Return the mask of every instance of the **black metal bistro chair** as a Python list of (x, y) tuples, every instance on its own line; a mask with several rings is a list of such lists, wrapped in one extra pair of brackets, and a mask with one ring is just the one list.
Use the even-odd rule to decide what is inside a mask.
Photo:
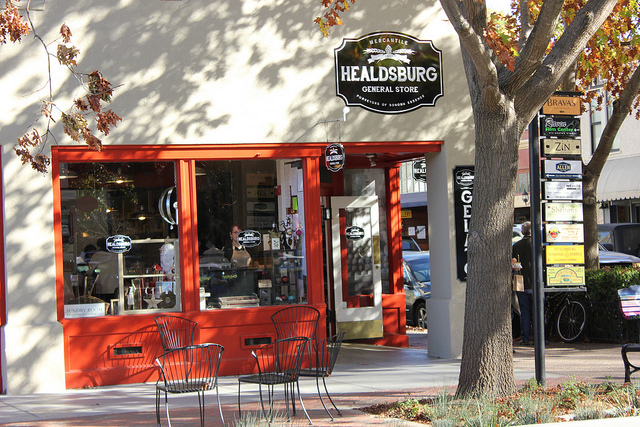
[(162, 391), (165, 396), (165, 406), (168, 424), (171, 426), (168, 403), (168, 394), (197, 393), (200, 413), (201, 426), (204, 426), (205, 412), (205, 392), (215, 389), (220, 417), (224, 426), (224, 420), (218, 390), (218, 374), (224, 348), (218, 344), (201, 344), (169, 350), (157, 358), (156, 362), (160, 368), (160, 376), (156, 384), (156, 411), (157, 425), (160, 426), (160, 402)]
[(193, 345), (194, 341), (194, 336), (197, 325), (197, 322), (182, 317), (170, 315), (159, 315), (154, 318), (160, 336), (162, 345), (165, 352), (169, 350)]
[(305, 368), (300, 370), (300, 376), (305, 377), (315, 377), (316, 381), (319, 398), (326, 412), (332, 420), (334, 419), (324, 402), (320, 388), (319, 383), (320, 378), (322, 378), (325, 393), (339, 416), (343, 416), (335, 404), (328, 391), (326, 383), (326, 379), (332, 374), (343, 340), (344, 332), (342, 332), (329, 339), (325, 339), (320, 342), (319, 347), (315, 349), (317, 356), (317, 362), (316, 367)]
[[(289, 417), (289, 399), (291, 399), (292, 411), (295, 417), (295, 398), (296, 388), (302, 408), (310, 424), (313, 424), (303, 403), (298, 380), (305, 349), (308, 343), (308, 339), (304, 337), (295, 337), (277, 340), (269, 344), (264, 345), (251, 352), (257, 365), (258, 373), (239, 377), (238, 382), (238, 409), (241, 416), (241, 383), (247, 383), (258, 384), (263, 415), (269, 423), (273, 419), (274, 386), (283, 385), (287, 413)], [(269, 415), (266, 411), (262, 389), (263, 385), (267, 388), (269, 403)]]
[(304, 306), (290, 306), (279, 310), (272, 315), (271, 319), (276, 331), (276, 339), (282, 339), (296, 337), (304, 337), (308, 339), (308, 352), (309, 358), (308, 367), (312, 367), (313, 347), (317, 340), (317, 329), (320, 317), (320, 313), (315, 307)]

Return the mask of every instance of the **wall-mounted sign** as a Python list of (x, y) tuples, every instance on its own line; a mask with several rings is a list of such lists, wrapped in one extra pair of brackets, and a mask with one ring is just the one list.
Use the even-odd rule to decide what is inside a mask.
[(372, 112), (393, 114), (409, 112), (423, 106), (434, 106), (436, 100), (443, 95), (443, 82), (441, 64), (441, 51), (435, 48), (431, 41), (420, 40), (408, 35), (394, 32), (379, 32), (366, 35), (357, 39), (344, 39), (341, 46), (335, 49), (336, 94), (350, 106), (360, 106)]
[(581, 115), (580, 106), (581, 104), (579, 96), (567, 96), (555, 95), (550, 97), (548, 101), (542, 106), (542, 114), (549, 115), (568, 115), (577, 116)]
[(260, 245), (262, 241), (261, 234), (260, 232), (252, 230), (246, 230), (238, 233), (238, 242), (242, 245), (247, 248), (255, 247)]
[(332, 172), (337, 172), (343, 169), (345, 162), (345, 153), (344, 148), (341, 144), (337, 143), (333, 143), (328, 145), (325, 149), (325, 164), (328, 170)]
[(402, 209), (401, 212), (401, 219), (412, 219), (412, 210), (410, 209)]
[(545, 221), (583, 221), (583, 205), (580, 203), (567, 203), (559, 202), (557, 203), (545, 203), (544, 205)]
[(471, 210), (473, 194), (473, 186), (475, 174), (473, 166), (463, 166), (454, 168), (454, 204), (455, 224), (456, 246), (457, 272), (458, 280), (465, 281), (467, 276), (467, 261), (468, 239), (469, 227), (471, 216)]
[(544, 184), (544, 197), (548, 200), (583, 200), (582, 181), (546, 181)]
[(76, 318), (97, 317), (105, 315), (105, 303), (88, 303), (84, 304), (65, 304), (64, 307), (65, 318)]
[(131, 250), (132, 244), (131, 238), (127, 236), (121, 235), (115, 235), (107, 237), (105, 244), (107, 251), (113, 253), (125, 253)]
[(418, 161), (414, 161), (412, 166), (413, 172), (413, 176), (414, 180), (422, 182), (427, 182), (426, 177), (426, 160), (422, 160)]
[(547, 223), (545, 226), (545, 242), (550, 243), (580, 243), (584, 242), (584, 228), (582, 224), (563, 224)]
[(345, 237), (349, 240), (359, 240), (365, 237), (365, 229), (359, 226), (351, 226), (346, 228), (345, 233)]
[(549, 245), (545, 247), (546, 259), (546, 264), (552, 265), (553, 264), (584, 264), (584, 245)]
[(581, 156), (581, 139), (560, 139), (544, 138), (546, 139), (541, 139), (542, 155), (546, 157), (580, 156)]
[(543, 160), (543, 166), (544, 178), (551, 179), (582, 179), (582, 162), (579, 160)]
[(584, 266), (565, 266), (561, 267), (547, 267), (546, 270), (547, 286), (551, 287), (566, 286), (586, 286), (585, 275), (585, 270)]
[(541, 117), (540, 122), (540, 132), (541, 136), (550, 137), (580, 137), (580, 117), (548, 116), (545, 117)]

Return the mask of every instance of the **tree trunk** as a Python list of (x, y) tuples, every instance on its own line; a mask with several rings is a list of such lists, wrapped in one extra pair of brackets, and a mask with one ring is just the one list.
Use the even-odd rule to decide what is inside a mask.
[(511, 303), (511, 249), (515, 182), (517, 177), (518, 143), (521, 132), (517, 129), (513, 104), (505, 100), (506, 108), (496, 112), (496, 106), (474, 109), (476, 128), (476, 151), (473, 207), (469, 237), (468, 270), (465, 311), (463, 350), (457, 394), (467, 396), (487, 395), (494, 396), (506, 396), (515, 392), (512, 352)]

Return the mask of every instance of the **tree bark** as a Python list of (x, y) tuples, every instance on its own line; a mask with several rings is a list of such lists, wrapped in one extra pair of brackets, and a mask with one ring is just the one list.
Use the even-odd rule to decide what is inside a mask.
[(474, 195), (469, 236), (468, 265), (462, 357), (457, 394), (468, 396), (509, 396), (515, 389), (513, 369), (510, 305), (511, 290), (510, 277), (511, 245), (515, 188), (518, 159), (518, 145), (523, 131), (535, 114), (559, 85), (561, 79), (584, 48), (587, 42), (613, 9), (617, 0), (592, 0), (579, 10), (571, 24), (549, 54), (544, 53), (551, 30), (561, 9), (562, 1), (552, 0), (545, 2), (542, 13), (546, 22), (539, 18), (525, 43), (523, 59), (516, 63), (516, 69), (512, 74), (498, 63), (482, 37), (486, 19), (485, 3), (471, 0), (440, 0), (443, 8), (459, 37), (475, 122), (475, 166)]

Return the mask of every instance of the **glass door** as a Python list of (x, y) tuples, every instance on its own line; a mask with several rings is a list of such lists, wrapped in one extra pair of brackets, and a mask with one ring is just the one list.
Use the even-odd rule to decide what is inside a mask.
[(381, 266), (378, 203), (378, 196), (341, 196), (331, 198), (332, 251), (336, 322), (337, 332), (345, 331), (345, 339), (379, 338), (383, 336)]

